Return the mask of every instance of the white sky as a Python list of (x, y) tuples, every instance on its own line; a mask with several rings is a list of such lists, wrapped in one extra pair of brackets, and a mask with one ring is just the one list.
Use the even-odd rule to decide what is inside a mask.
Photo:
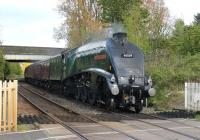
[(168, 7), (171, 17), (179, 18), (184, 19), (185, 24), (187, 24), (187, 25), (192, 23), (193, 22), (194, 16), (195, 15), (198, 13), (200, 13), (200, 0), (164, 0), (167, 7)]
[[(52, 47), (64, 47), (64, 42), (57, 43), (53, 37), (53, 28), (58, 27), (62, 20), (62, 19), (55, 9), (57, 4), (58, 0), (0, 0), (0, 39), (2, 39), (4, 45), (20, 45)], [(172, 17), (180, 18), (184, 19), (186, 24), (190, 24), (193, 20), (194, 14), (200, 12), (200, 0), (165, 0), (166, 5), (168, 8)]]
[(56, 47), (64, 47), (64, 42), (57, 43), (53, 37), (53, 29), (54, 27), (58, 27), (62, 20), (60, 16), (55, 9), (57, 4), (57, 0), (0, 0), (0, 39), (2, 39), (4, 45), (24, 45), (33, 46)]

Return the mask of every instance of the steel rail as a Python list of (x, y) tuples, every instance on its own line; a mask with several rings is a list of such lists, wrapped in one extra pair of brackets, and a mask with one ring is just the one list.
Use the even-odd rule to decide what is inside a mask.
[(55, 116), (53, 114), (49, 113), (43, 109), (39, 107), (39, 106), (34, 103), (20, 92), (20, 91), (17, 92), (25, 99), (38, 109), (43, 113), (47, 115), (48, 116), (61, 125), (65, 128), (72, 132), (72, 133), (76, 135), (82, 139), (84, 140), (88, 140), (88, 138), (87, 138), (74, 129), (69, 125), (65, 122), (61, 120)]
[[(136, 119), (136, 120), (147, 124), (155, 126), (168, 131), (181, 135), (195, 140), (200, 140), (200, 138), (195, 137), (181, 132), (177, 131), (174, 130), (169, 128), (163, 127), (159, 125), (149, 122), (144, 121), (140, 119)], [(130, 116), (118, 113), (112, 112), (111, 111), (112, 114), (119, 115), (125, 117), (129, 119), (134, 119), (136, 118), (134, 118)], [(153, 117), (152, 115), (151, 117)]]
[(85, 119), (89, 120), (95, 123), (100, 124), (100, 125), (110, 129), (114, 131), (122, 134), (134, 140), (140, 140), (140, 139), (128, 134), (124, 132), (109, 126), (98, 121), (97, 120), (85, 115), (73, 110), (69, 108), (67, 108), (67, 107), (57, 103), (57, 102), (54, 101), (47, 98), (48, 97), (43, 96), (40, 94), (39, 93), (41, 92), (38, 93), (27, 88), (21, 85), (20, 86), (29, 91), (37, 95), (46, 100), (47, 100), (52, 103), (64, 109), (74, 113), (74, 114), (81, 115), (79, 116)]
[(146, 116), (147, 116), (160, 119), (165, 120), (179, 124), (187, 126), (198, 129), (200, 129), (199, 127), (188, 124), (187, 124), (173, 120), (172, 120), (168, 118), (155, 115), (148, 114), (142, 113), (140, 114), (142, 114)]

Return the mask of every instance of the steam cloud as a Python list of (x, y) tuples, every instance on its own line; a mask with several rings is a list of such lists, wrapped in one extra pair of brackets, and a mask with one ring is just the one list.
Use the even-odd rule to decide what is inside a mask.
[(126, 30), (123, 26), (122, 24), (118, 23), (112, 23), (111, 25), (107, 27), (102, 29), (102, 31), (88, 34), (88, 35), (87, 39), (88, 38), (85, 43), (91, 42), (94, 41), (103, 40), (107, 38), (112, 38), (112, 35), (115, 33), (122, 32), (126, 32)]

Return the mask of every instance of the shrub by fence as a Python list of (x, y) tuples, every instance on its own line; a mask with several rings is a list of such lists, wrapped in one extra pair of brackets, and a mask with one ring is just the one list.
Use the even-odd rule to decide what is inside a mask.
[(18, 81), (16, 80), (12, 81), (0, 81), (0, 131), (17, 131), (17, 95)]

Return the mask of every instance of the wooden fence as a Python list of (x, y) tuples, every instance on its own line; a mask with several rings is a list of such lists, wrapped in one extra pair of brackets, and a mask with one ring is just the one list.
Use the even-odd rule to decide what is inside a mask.
[(185, 83), (185, 109), (190, 110), (196, 111), (200, 111), (200, 83)]
[(17, 131), (17, 95), (18, 81), (16, 80), (12, 81), (0, 81), (0, 131)]

